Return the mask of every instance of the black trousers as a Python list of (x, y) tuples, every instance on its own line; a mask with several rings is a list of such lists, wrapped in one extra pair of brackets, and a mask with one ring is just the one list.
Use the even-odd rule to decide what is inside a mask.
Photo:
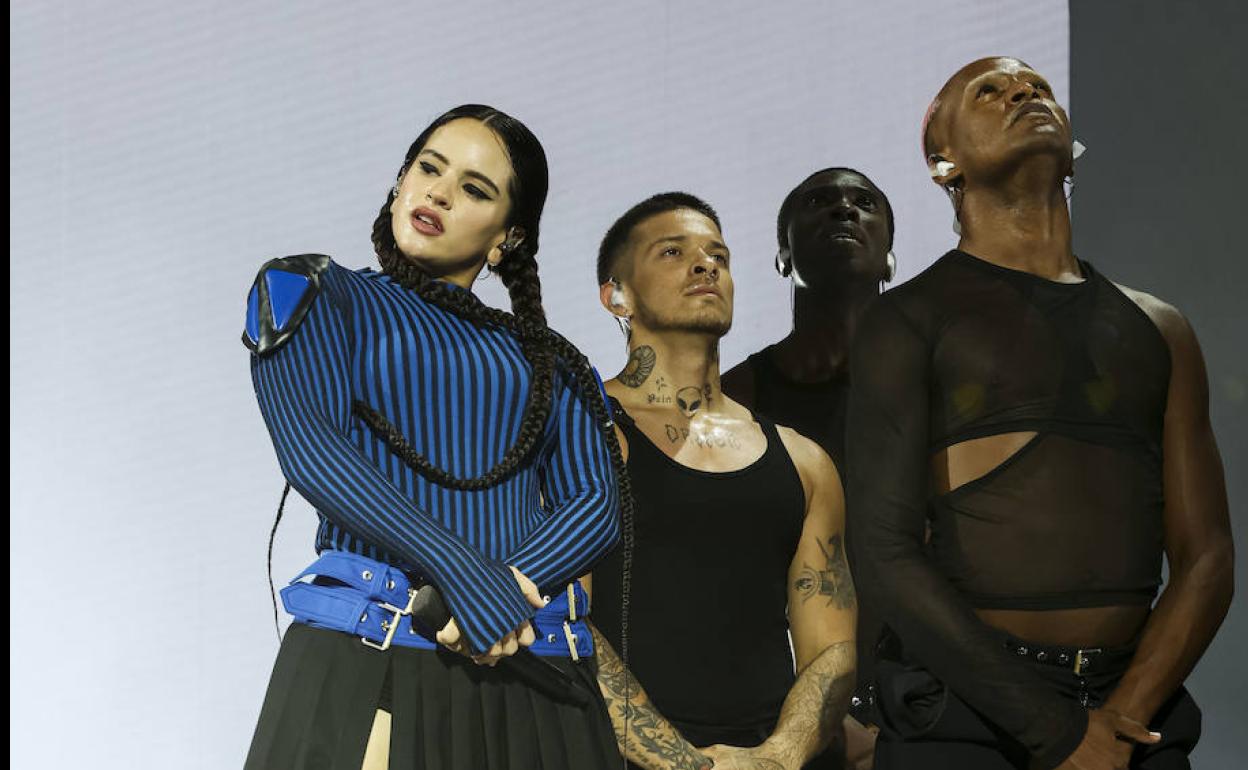
[[(912, 662), (881, 658), (876, 666), (877, 716), (881, 731), (876, 745), (874, 769), (879, 770), (1027, 770), (1029, 758), (1025, 749), (942, 684), (934, 675)], [(1159, 744), (1136, 747), (1129, 767), (1141, 770), (1190, 770), (1188, 756), (1200, 736), (1201, 712), (1185, 688), (1181, 688), (1161, 707), (1148, 727), (1164, 736)], [(1059, 667), (1020, 658), (1020, 664), (1027, 665), (1052, 684), (1054, 692), (1095, 709), (1117, 685), (1127, 664), (1079, 678), (1070, 667)], [(908, 698), (917, 692), (936, 693), (942, 697)], [(931, 725), (919, 731), (897, 726)], [(918, 708), (931, 713), (915, 713)]]

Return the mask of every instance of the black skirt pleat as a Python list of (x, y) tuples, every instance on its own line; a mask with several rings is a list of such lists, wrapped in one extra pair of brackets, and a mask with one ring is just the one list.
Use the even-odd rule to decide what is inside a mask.
[(249, 770), (359, 770), (382, 690), (390, 676), (391, 735), (390, 762), (391, 770), (615, 770), (623, 766), (598, 688), (594, 660), (547, 659), (574, 677), (594, 698), (586, 708), (555, 701), (518, 680), (503, 667), (483, 668), (454, 653), (395, 647), (383, 653), (365, 646), (354, 636), (293, 624), (283, 640), (245, 767)]

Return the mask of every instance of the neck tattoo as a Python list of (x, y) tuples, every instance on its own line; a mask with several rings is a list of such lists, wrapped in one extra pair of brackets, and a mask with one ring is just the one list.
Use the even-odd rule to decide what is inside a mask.
[(624, 369), (616, 378), (624, 385), (631, 388), (637, 388), (644, 384), (655, 368), (657, 357), (652, 347), (645, 344), (634, 349), (631, 353)]

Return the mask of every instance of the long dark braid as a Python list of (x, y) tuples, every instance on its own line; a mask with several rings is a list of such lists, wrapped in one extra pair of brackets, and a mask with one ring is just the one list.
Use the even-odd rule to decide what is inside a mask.
[(546, 325), (537, 266), (538, 227), (547, 189), (546, 159), (540, 144), (520, 122), (495, 109), (479, 105), (468, 105), (451, 110), (438, 118), (411, 145), (396, 179), (399, 183), (435, 129), (457, 118), (474, 118), (493, 128), (510, 151), (513, 168), (512, 209), (508, 224), (524, 227), (524, 237), (518, 244), (505, 250), (500, 264), (494, 269), (510, 295), (512, 314), (488, 306), (470, 292), (454, 289), (435, 279), (400, 252), (393, 234), (391, 210), (398, 188), (392, 189), (373, 224), (372, 241), (383, 271), (427, 301), (479, 327), (495, 327), (514, 334), (533, 373), (517, 439), (494, 467), (475, 478), (460, 478), (433, 464), (406, 441), (399, 428), (359, 399), (352, 408), (408, 466), (432, 482), (451, 488), (476, 490), (494, 487), (512, 474), (527, 460), (543, 434), (553, 406), (552, 391), (556, 364), (572, 376), (580, 402), (589, 409), (607, 445), (615, 473), (620, 502), (622, 542), (621, 622), (621, 659), (626, 667), (629, 660), (628, 632), (634, 528), (634, 503), (630, 481), (610, 410), (604, 400), (596, 374), (581, 350)]
[[(626, 668), (629, 662), (628, 633), (634, 529), (634, 498), (612, 416), (600, 390), (598, 379), (587, 359), (575, 346), (546, 326), (536, 259), (540, 216), (545, 200), (548, 183), (546, 159), (540, 143), (522, 123), (499, 111), (482, 105), (464, 105), (441, 115), (410, 146), (397, 178), (399, 183), (433, 131), (452, 120), (471, 117), (491, 127), (507, 147), (513, 167), (512, 206), (508, 224), (523, 226), (525, 234), (518, 245), (505, 244), (503, 259), (495, 270), (510, 294), (512, 314), (487, 306), (470, 292), (456, 290), (435, 279), (402, 254), (394, 240), (390, 210), (398, 190), (392, 190), (373, 225), (372, 240), (384, 272), (429, 302), (477, 326), (504, 329), (515, 336), (533, 373), (517, 439), (495, 466), (476, 478), (460, 478), (438, 467), (409, 444), (396, 426), (361, 400), (353, 401), (353, 411), (410, 467), (435, 484), (465, 490), (480, 490), (498, 485), (528, 460), (544, 430), (553, 406), (552, 391), (556, 361), (572, 376), (579, 400), (589, 409), (606, 443), (616, 477), (621, 516), (622, 546), (621, 613), (621, 658)], [(273, 543), (290, 487), (286, 484), (270, 536), (268, 556), (270, 589), (273, 594), (271, 562)], [(625, 681), (625, 702), (630, 699), (629, 682)], [(628, 733), (628, 713), (626, 709), (624, 735)], [(273, 595), (275, 623), (277, 618), (276, 599)]]
[(475, 490), (492, 488), (514, 473), (530, 455), (541, 437), (552, 408), (553, 357), (546, 341), (547, 331), (535, 261), (530, 250), (523, 245), (507, 252), (498, 272), (511, 297), (515, 315), (489, 307), (470, 292), (453, 289), (443, 282), (435, 280), (402, 255), (394, 241), (389, 210), (393, 192), (374, 223), (373, 239), (383, 270), (403, 286), (416, 292), (425, 300), (480, 327), (490, 326), (507, 330), (517, 337), (525, 357), (532, 369), (531, 385), (526, 399), (519, 435), (496, 465), (477, 477), (462, 478), (438, 467), (407, 442), (400, 429), (363, 401), (355, 400), (352, 408), (370, 428), (383, 438), (400, 459), (430, 481), (449, 488)]

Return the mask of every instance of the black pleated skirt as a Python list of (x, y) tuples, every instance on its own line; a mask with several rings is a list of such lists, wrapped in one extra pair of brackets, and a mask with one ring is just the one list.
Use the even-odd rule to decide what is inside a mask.
[(364, 646), (357, 637), (293, 623), (282, 642), (245, 766), (249, 770), (359, 770), (378, 704), (388, 705), (391, 713), (390, 770), (618, 770), (623, 765), (605, 706), (597, 686), (595, 660), (550, 658), (594, 695), (590, 705), (584, 708), (550, 699), (501, 668), (480, 667), (456, 653), (395, 647), (383, 652)]

